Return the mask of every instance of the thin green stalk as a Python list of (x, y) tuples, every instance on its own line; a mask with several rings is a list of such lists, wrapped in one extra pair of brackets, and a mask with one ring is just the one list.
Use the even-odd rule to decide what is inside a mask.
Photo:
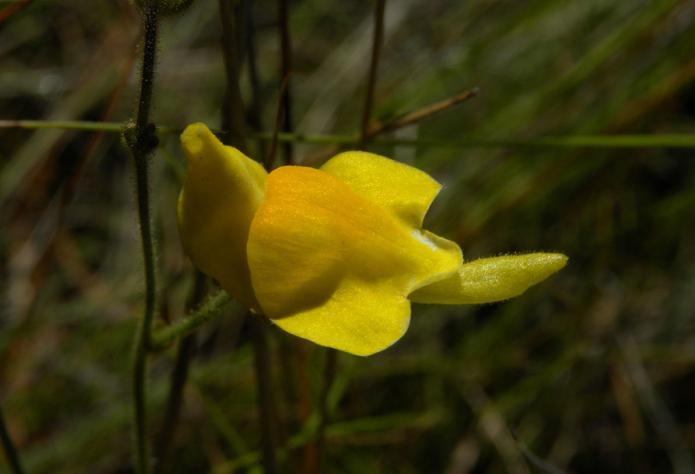
[(276, 457), (276, 418), (275, 414), (269, 352), (265, 323), (260, 315), (249, 314), (247, 319), (251, 326), (251, 335), (254, 348), (254, 363), (258, 386), (258, 395), (260, 410), (260, 421), (262, 433), (261, 439), (263, 458), (263, 465), (265, 474), (273, 474), (278, 472)]
[(15, 128), (31, 130), (44, 129), (60, 129), (65, 130), (94, 131), (120, 133), (123, 128), (123, 124), (119, 122), (80, 121), (64, 120), (59, 120), (55, 121), (49, 120), (0, 120), (0, 128)]
[[(657, 134), (627, 135), (588, 135), (560, 136), (541, 138), (517, 139), (480, 139), (476, 138), (464, 139), (431, 139), (425, 138), (409, 139), (392, 138), (386, 137), (373, 139), (374, 144), (450, 148), (494, 148), (517, 147), (540, 148), (589, 148), (612, 149), (665, 148), (695, 148), (695, 135), (681, 134)], [(289, 134), (279, 133), (278, 141), (292, 141), (298, 143), (325, 145), (335, 144), (340, 145), (348, 145), (356, 143), (356, 136), (348, 134)], [(256, 135), (259, 139), (272, 140), (272, 134), (267, 132)]]
[(199, 327), (223, 314), (231, 300), (230, 296), (225, 291), (221, 290), (209, 297), (201, 308), (176, 322), (157, 332), (151, 336), (149, 347), (151, 351), (158, 351), (164, 349), (177, 339), (184, 337), (192, 333)]
[(24, 471), (21, 464), (19, 454), (7, 428), (2, 411), (0, 409), (0, 440), (12, 473), (15, 474), (22, 474)]
[[(542, 148), (579, 148), (624, 149), (654, 148), (661, 149), (688, 149), (695, 148), (695, 134), (613, 134), (611, 135), (574, 135), (516, 139), (498, 138), (437, 139), (419, 138), (414, 139), (382, 137), (371, 139), (374, 143), (389, 145), (454, 148), (494, 148), (517, 147)], [(123, 124), (118, 122), (18, 120), (0, 120), (0, 128), (39, 129), (55, 129), (120, 133), (123, 129)], [(351, 145), (360, 139), (352, 134), (318, 134), (284, 133), (280, 132), (277, 137), (277, 141), (323, 145)], [(270, 132), (250, 133), (251, 138), (272, 142), (274, 133)], [(178, 127), (158, 127), (156, 129), (157, 134), (178, 134), (183, 131)], [(226, 132), (215, 132), (223, 137)]]
[(147, 429), (146, 396), (147, 353), (151, 336), (151, 326), (156, 304), (156, 288), (154, 246), (151, 221), (149, 191), (149, 160), (156, 145), (153, 126), (148, 122), (152, 98), (156, 60), (158, 25), (158, 2), (146, 1), (143, 7), (142, 17), (144, 33), (143, 50), (140, 83), (140, 92), (135, 125), (131, 135), (127, 139), (132, 152), (135, 164), (137, 204), (143, 252), (145, 275), (145, 308), (136, 334), (133, 358), (133, 381), (135, 442), (135, 471), (144, 474), (150, 471), (149, 451)]
[(328, 423), (329, 411), (329, 395), (334, 382), (337, 370), (338, 351), (334, 349), (328, 349), (326, 352), (326, 359), (324, 363), (323, 386), (322, 385), (319, 401), (319, 423), (317, 429), (315, 441), (316, 447), (316, 473), (324, 472), (326, 433), (326, 428)]
[[(179, 423), (183, 398), (183, 391), (187, 381), (190, 362), (196, 353), (196, 341), (195, 334), (188, 334), (179, 341), (174, 367), (171, 374), (168, 397), (157, 449), (158, 472), (163, 473), (170, 472), (171, 468), (173, 442), (175, 433)], [(186, 306), (187, 311), (197, 307), (201, 302), (205, 293), (205, 275), (195, 270), (193, 285)]]

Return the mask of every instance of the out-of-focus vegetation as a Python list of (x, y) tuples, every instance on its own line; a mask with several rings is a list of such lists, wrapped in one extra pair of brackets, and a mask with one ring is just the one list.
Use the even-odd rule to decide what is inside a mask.
[[(328, 398), (325, 472), (450, 472), (692, 472), (695, 468), (695, 160), (691, 149), (518, 146), (463, 146), (464, 138), (502, 142), (560, 135), (690, 133), (695, 112), (695, 2), (688, 0), (389, 0), (373, 113), (384, 121), (479, 85), (477, 98), (395, 134), (415, 145), (372, 144), (369, 149), (424, 168), (447, 185), (428, 218), (428, 227), (461, 243), (467, 258), (513, 251), (558, 250), (570, 256), (568, 268), (509, 303), (475, 307), (416, 306), (408, 335), (384, 353), (365, 359), (341, 354)], [(129, 472), (131, 464), (130, 348), (144, 292), (130, 158), (117, 133), (5, 129), (0, 131), (0, 250), (2, 298), (0, 328), (0, 403), (27, 470), (32, 473)], [(127, 1), (34, 0), (1, 20), (0, 27), (0, 119), (124, 121), (131, 117), (137, 89), (139, 18)], [(174, 472), (242, 472), (260, 470), (260, 439), (251, 348), (241, 308), (197, 331), (198, 348), (184, 393), (183, 415), (175, 436)], [(291, 90), (296, 131), (308, 134), (355, 133), (360, 124), (371, 45), (372, 2), (305, 0), (289, 4), (294, 61)], [(219, 128), (225, 81), (217, 1), (196, 0), (186, 12), (163, 20), (152, 119), (160, 126), (179, 128), (198, 120)], [(325, 350), (271, 330), (280, 440), (289, 447), (281, 458), (282, 472), (306, 472), (324, 379)], [(175, 208), (182, 157), (175, 134), (162, 134), (151, 174), (161, 300), (158, 327), (181, 317), (194, 275), (177, 239)], [(260, 84), (261, 129), (273, 131), (280, 81), (276, 1), (251, 1)], [(174, 349), (151, 357), (149, 402), (153, 444), (158, 444)], [(294, 144), (297, 161), (315, 163), (329, 146)], [(253, 102), (245, 61), (241, 82), (247, 105)]]

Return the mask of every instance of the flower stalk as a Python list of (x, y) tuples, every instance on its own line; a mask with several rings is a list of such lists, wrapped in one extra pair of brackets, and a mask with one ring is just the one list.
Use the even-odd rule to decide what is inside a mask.
[(149, 120), (153, 91), (156, 60), (158, 29), (158, 2), (146, 1), (142, 7), (142, 18), (144, 34), (139, 98), (135, 124), (123, 132), (133, 155), (136, 177), (136, 194), (144, 263), (145, 279), (145, 308), (136, 333), (133, 357), (132, 387), (134, 402), (134, 428), (135, 471), (140, 474), (147, 474), (150, 470), (149, 450), (147, 437), (146, 390), (147, 354), (151, 337), (151, 327), (156, 305), (156, 286), (154, 245), (151, 219), (149, 189), (149, 160), (157, 144), (154, 125), (150, 124)]
[[(171, 471), (173, 446), (176, 432), (180, 419), (184, 388), (187, 381), (190, 363), (195, 355), (197, 347), (196, 335), (191, 333), (180, 339), (178, 344), (174, 366), (170, 379), (169, 391), (161, 430), (156, 451), (158, 466), (158, 472), (166, 473)], [(206, 289), (206, 279), (204, 275), (195, 270), (193, 285), (186, 306), (187, 311), (194, 308), (203, 300)]]
[(191, 334), (200, 327), (206, 323), (222, 315), (230, 302), (231, 298), (226, 291), (221, 290), (209, 297), (202, 307), (176, 322), (157, 332), (151, 336), (149, 348), (154, 352), (162, 350), (166, 348), (175, 341)]

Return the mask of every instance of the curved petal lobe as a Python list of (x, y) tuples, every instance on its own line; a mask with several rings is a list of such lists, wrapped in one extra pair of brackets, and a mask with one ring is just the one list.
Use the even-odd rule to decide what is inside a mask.
[(361, 356), (367, 356), (386, 349), (402, 337), (408, 329), (410, 321), (410, 303), (407, 298), (395, 292), (389, 287), (382, 287), (357, 279), (349, 279), (341, 284), (326, 302), (319, 306), (299, 312), (287, 317), (271, 320), (285, 331), (319, 344)]
[(418, 169), (385, 157), (371, 153), (359, 151), (349, 151), (337, 155), (325, 163), (321, 169), (346, 183), (358, 194), (368, 200), (385, 208), (408, 224), (417, 228), (421, 227), (424, 217), (432, 202), (440, 190), (442, 186), (426, 173)]
[(187, 173), (178, 203), (179, 232), (185, 250), (195, 265), (204, 273), (214, 278), (236, 299), (250, 307), (258, 308), (251, 285), (246, 253), (246, 244), (250, 225), (254, 215), (263, 198), (267, 174), (260, 164), (248, 158), (237, 149), (223, 145), (204, 124), (191, 124), (180, 137), (187, 159)]

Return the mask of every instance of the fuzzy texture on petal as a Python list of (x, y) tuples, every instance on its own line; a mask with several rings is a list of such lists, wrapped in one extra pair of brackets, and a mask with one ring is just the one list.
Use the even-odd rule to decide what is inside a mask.
[(478, 259), (462, 264), (456, 273), (449, 277), (418, 289), (409, 296), (411, 301), (421, 303), (446, 304), (476, 304), (489, 303), (508, 299), (520, 295), (530, 287), (544, 280), (564, 267), (569, 259), (565, 255), (557, 253), (532, 253), (521, 255), (512, 255)]
[[(378, 203), (367, 199), (344, 182), (325, 171), (302, 167), (289, 166), (278, 168), (269, 175), (266, 188), (266, 198), (258, 209), (251, 226), (247, 248), (252, 281), (256, 296), (263, 312), (284, 330), (322, 345), (359, 355), (369, 355), (384, 349), (400, 338), (409, 325), (410, 309), (407, 297), (412, 291), (453, 274), (462, 262), (460, 250), (456, 244), (420, 230)], [(422, 205), (426, 209), (434, 194)], [(420, 194), (412, 200), (425, 200)], [(407, 187), (402, 194), (408, 195)]]
[(258, 308), (251, 283), (246, 251), (249, 230), (254, 214), (263, 199), (267, 174), (261, 165), (247, 157), (237, 149), (223, 145), (204, 124), (197, 123), (188, 126), (180, 137), (187, 160), (187, 173), (178, 203), (179, 232), (185, 250), (197, 268), (220, 283), (231, 296), (251, 308)]

